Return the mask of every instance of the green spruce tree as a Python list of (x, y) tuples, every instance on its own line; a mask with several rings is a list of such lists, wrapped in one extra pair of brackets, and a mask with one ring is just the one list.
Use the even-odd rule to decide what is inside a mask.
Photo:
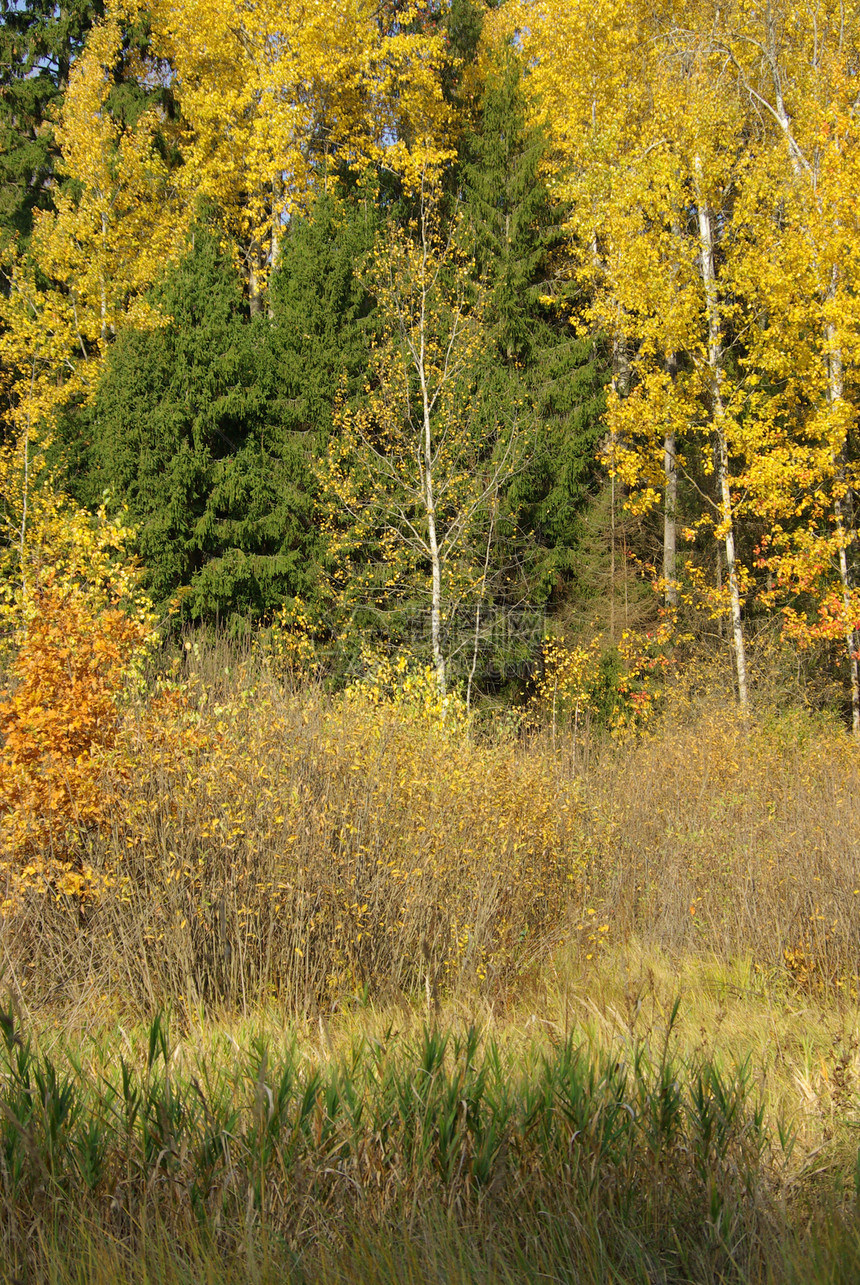
[(463, 174), (475, 269), (488, 287), (486, 361), (480, 378), (492, 387), (497, 415), (517, 416), (528, 442), (523, 465), (500, 498), (491, 557), (497, 595), (521, 601), (558, 603), (575, 581), (581, 514), (597, 483), (597, 455), (607, 370), (599, 341), (578, 336), (571, 322), (572, 301), (558, 262), (564, 246), (564, 211), (553, 204), (539, 170), (546, 145), (541, 129), (528, 123), (520, 60), (510, 46), (501, 53), (485, 84), (480, 129), (472, 137)]
[(26, 242), (31, 232), (34, 210), (51, 208), (54, 173), (57, 150), (51, 121), (66, 89), (72, 62), (82, 47), (90, 27), (103, 10), (102, 0), (66, 0), (58, 5), (51, 0), (0, 0), (0, 241), (15, 233)]
[(163, 604), (179, 589), (192, 616), (200, 613), (198, 580), (205, 571), (207, 606), (211, 606), (213, 571), (208, 565), (229, 555), (241, 542), (231, 540), (222, 505), (213, 502), (213, 494), (247, 444), (255, 417), (255, 358), (238, 278), (229, 260), (207, 229), (197, 226), (186, 258), (170, 269), (156, 299), (168, 322), (160, 329), (122, 332), (110, 353), (92, 413), (90, 465), (86, 498), (93, 502), (100, 491), (106, 492), (112, 505), (125, 505), (139, 532), (139, 552), (147, 570), (148, 586), (156, 601)]
[(145, 566), (149, 591), (161, 606), (177, 595), (185, 618), (229, 621), (259, 617), (277, 606), (294, 590), (298, 555), (292, 550), (293, 535), (279, 501), (287, 486), (288, 465), (272, 446), (260, 384), (260, 353), (267, 336), (250, 324), (237, 271), (213, 234), (198, 225), (185, 259), (171, 268), (155, 297), (168, 322), (160, 329), (123, 331), (112, 349), (94, 405), (68, 418), (63, 428), (75, 491), (92, 505), (104, 495), (111, 506), (125, 506), (138, 530), (138, 551)]
[(322, 566), (324, 551), (318, 510), (320, 461), (324, 458), (333, 431), (336, 405), (354, 403), (363, 396), (372, 332), (373, 300), (361, 280), (361, 269), (373, 242), (378, 215), (373, 193), (358, 184), (351, 192), (321, 193), (308, 217), (294, 220), (283, 240), (270, 291), (270, 315), (261, 352), (260, 390), (266, 410), (268, 438), (281, 463), (273, 509), (285, 533), (293, 564), (293, 592), (299, 594), (318, 616), (327, 614), (330, 595)]
[(262, 375), (269, 414), (277, 424), (285, 441), (293, 439), (309, 462), (327, 449), (336, 399), (353, 398), (360, 392), (367, 363), (373, 301), (362, 282), (360, 269), (372, 246), (379, 217), (372, 192), (359, 186), (349, 195), (320, 194), (309, 217), (296, 219), (283, 240), (270, 291), (271, 319)]
[(138, 548), (155, 602), (164, 605), (178, 594), (184, 618), (225, 622), (265, 618), (295, 595), (313, 603), (319, 592), (320, 531), (316, 513), (316, 461), (327, 449), (336, 399), (359, 396), (367, 361), (367, 323), (372, 304), (355, 271), (371, 240), (372, 209), (322, 196), (312, 217), (289, 228), (271, 287), (271, 316), (249, 317), (238, 272), (212, 232), (198, 225), (185, 259), (170, 269), (155, 299), (168, 322), (157, 330), (125, 330), (112, 348), (94, 405), (69, 411), (60, 428), (70, 490), (92, 507), (106, 494), (112, 506), (126, 506), (139, 532)]

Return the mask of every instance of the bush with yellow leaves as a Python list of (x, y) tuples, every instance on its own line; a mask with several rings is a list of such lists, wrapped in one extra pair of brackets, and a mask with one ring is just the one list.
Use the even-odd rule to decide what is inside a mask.
[(389, 705), (405, 717), (419, 719), (427, 722), (465, 727), (469, 719), (469, 712), (465, 702), (457, 692), (442, 693), (439, 688), (437, 672), (434, 665), (422, 662), (405, 649), (401, 649), (396, 656), (390, 656), (366, 646), (361, 649), (364, 676), (347, 688), (347, 700), (365, 702), (377, 707)]
[(322, 628), (321, 623), (301, 597), (297, 596), (285, 604), (277, 614), (269, 627), (258, 639), (258, 647), (273, 671), (295, 688), (303, 685), (309, 680), (317, 679), (323, 670), (319, 653), (318, 635)]
[(100, 970), (109, 989), (144, 1007), (174, 998), (236, 1002), (268, 994), (295, 1008), (334, 1002), (361, 989), (442, 992), (466, 979), (509, 978), (563, 923), (570, 894), (578, 891), (585, 859), (578, 818), (576, 786), (550, 758), (523, 756), (512, 741), (478, 741), (467, 726), (424, 713), (423, 699), (381, 700), (362, 688), (331, 697), (314, 688), (295, 694), (253, 662), (242, 680), (226, 691), (186, 671), (164, 681), (148, 703), (130, 707), (117, 742), (111, 829), (99, 842), (99, 869), (115, 881), (98, 906), (99, 930), (87, 943), (89, 975)]
[(616, 648), (609, 647), (602, 633), (595, 635), (587, 645), (569, 645), (556, 635), (546, 638), (543, 645), (543, 672), (536, 686), (533, 708), (538, 718), (548, 722), (554, 739), (560, 724), (573, 732), (574, 749), (580, 734), (596, 719), (608, 728), (614, 737), (622, 740), (630, 731), (641, 731), (652, 718), (660, 692), (660, 680), (672, 666), (671, 645), (676, 641), (674, 617), (667, 613), (655, 629), (641, 633), (625, 630)]

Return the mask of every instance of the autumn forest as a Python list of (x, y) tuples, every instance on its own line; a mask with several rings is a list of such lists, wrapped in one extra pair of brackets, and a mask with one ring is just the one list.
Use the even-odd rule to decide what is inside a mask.
[(860, 5), (834, 0), (657, 0), (0, 0), (0, 1259), (16, 1282), (320, 1283), (854, 1282), (860, 1275), (860, 931)]

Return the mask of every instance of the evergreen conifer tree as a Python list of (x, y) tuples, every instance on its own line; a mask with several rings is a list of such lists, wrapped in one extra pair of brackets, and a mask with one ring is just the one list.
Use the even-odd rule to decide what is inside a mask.
[(71, 64), (93, 22), (102, 12), (101, 0), (65, 0), (59, 5), (50, 0), (0, 0), (0, 241), (11, 233), (27, 239), (32, 228), (33, 210), (50, 208), (56, 146), (51, 125), (51, 111), (57, 106), (67, 86)]
[(271, 283), (271, 320), (263, 377), (268, 409), (286, 441), (298, 434), (304, 456), (310, 460), (325, 452), (331, 431), (334, 406), (337, 398), (352, 398), (359, 392), (367, 365), (369, 328), (373, 302), (360, 278), (360, 268), (373, 243), (379, 218), (371, 192), (358, 186), (349, 198), (321, 193), (309, 217), (297, 219), (282, 242), (280, 256)]
[(113, 506), (125, 505), (139, 532), (137, 548), (146, 568), (147, 585), (155, 600), (163, 605), (178, 591), (186, 617), (210, 620), (255, 617), (280, 604), (294, 586), (293, 534), (278, 503), (289, 466), (271, 446), (259, 381), (259, 353), (266, 337), (250, 324), (236, 269), (210, 232), (198, 225), (186, 258), (170, 269), (156, 300), (168, 320), (161, 329), (123, 331), (112, 349), (94, 407), (81, 412), (63, 429), (74, 459), (76, 441), (89, 434), (91, 442), (86, 454), (77, 449), (76, 492), (91, 504), (104, 492)]
[(272, 511), (285, 535), (285, 555), (291, 559), (291, 592), (299, 594), (317, 614), (326, 610), (328, 593), (325, 577), (320, 575), (323, 552), (318, 511), (318, 466), (328, 450), (337, 405), (353, 404), (364, 395), (374, 302), (361, 280), (361, 268), (372, 245), (379, 215), (373, 195), (359, 184), (350, 194), (321, 192), (309, 216), (296, 219), (283, 239), (270, 290), (271, 317), (260, 326), (266, 337), (260, 352), (260, 392), (265, 410), (268, 439), (280, 462), (276, 491), (272, 495)]
[(178, 592), (185, 618), (224, 621), (265, 617), (295, 594), (313, 602), (319, 578), (319, 525), (315, 518), (316, 460), (327, 449), (336, 399), (356, 396), (366, 370), (366, 323), (371, 303), (354, 270), (367, 248), (374, 214), (323, 195), (310, 219), (298, 221), (283, 240), (281, 258), (271, 284), (271, 316), (250, 319), (237, 270), (210, 230), (197, 225), (187, 256), (169, 270), (155, 301), (168, 320), (162, 328), (122, 332), (111, 350), (94, 406), (69, 412), (61, 426), (70, 490), (92, 507), (107, 493), (111, 504), (127, 506), (153, 598), (162, 605)]
[[(195, 582), (212, 559), (224, 557), (231, 542), (212, 492), (230, 471), (231, 461), (242, 452), (252, 429), (254, 409), (254, 356), (237, 276), (212, 235), (198, 225), (186, 258), (170, 269), (156, 300), (169, 321), (160, 329), (123, 331), (112, 349), (92, 413), (90, 501), (96, 490), (107, 490), (113, 503), (126, 505), (139, 533), (139, 552), (147, 571), (148, 588), (157, 602), (165, 602), (177, 589), (193, 596)], [(234, 484), (234, 499), (239, 501), (239, 487)]]
[(566, 287), (555, 277), (554, 264), (563, 244), (563, 212), (553, 205), (539, 171), (546, 144), (541, 129), (528, 123), (520, 63), (513, 48), (503, 49), (485, 84), (480, 130), (472, 137), (464, 177), (476, 270), (489, 286), (488, 329), (491, 337), (482, 378), (494, 384), (499, 414), (518, 414), (532, 441), (526, 465), (509, 484), (497, 521), (497, 576), (518, 595), (544, 602), (570, 580), (575, 568), (579, 517), (595, 483), (606, 368), (598, 341), (578, 336), (569, 321), (572, 308)]

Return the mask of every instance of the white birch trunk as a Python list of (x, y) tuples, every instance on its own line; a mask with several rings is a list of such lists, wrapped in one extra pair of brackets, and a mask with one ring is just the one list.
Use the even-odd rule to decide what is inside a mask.
[(422, 366), (421, 376), (424, 418), (423, 432), (424, 468), (425, 472), (424, 489), (431, 567), (431, 638), (433, 658), (440, 694), (444, 696), (446, 692), (446, 667), (441, 638), (442, 606), (441, 563), (436, 529), (432, 461), (432, 446), (431, 423), (426, 385)]
[(418, 349), (415, 354), (417, 371), (422, 397), (422, 413), (423, 491), (428, 533), (428, 544), (431, 566), (431, 644), (438, 689), (444, 698), (447, 688), (446, 662), (442, 648), (442, 602), (441, 559), (436, 527), (435, 494), (433, 471), (433, 448), (431, 413), (431, 398), (426, 369), (427, 285), (426, 275), (428, 254), (426, 212), (422, 207), (421, 226), (423, 249), (420, 320)]
[[(679, 589), (677, 577), (677, 492), (678, 488), (677, 465), (677, 444), (674, 429), (667, 428), (664, 439), (664, 473), (665, 479), (664, 498), (663, 563), (664, 599), (666, 607), (673, 610), (679, 606)], [(666, 363), (668, 374), (674, 379), (677, 368), (677, 355), (671, 352)]]
[(256, 243), (250, 251), (248, 265), (249, 308), (251, 318), (261, 315), (263, 310), (263, 301)]
[(700, 237), (700, 266), (705, 295), (708, 326), (708, 362), (710, 373), (713, 425), (720, 500), (721, 525), (723, 529), (730, 600), (731, 628), (739, 704), (744, 713), (748, 708), (748, 692), (739, 585), (737, 572), (728, 450), (725, 428), (725, 411), (722, 392), (723, 366), (722, 340), (714, 259), (714, 241), (711, 209), (703, 195), (701, 159), (697, 156), (694, 160), (697, 207)]
[[(100, 337), (103, 344), (107, 337), (107, 299), (106, 284), (104, 274), (104, 267), (100, 274)], [(101, 216), (102, 236), (103, 263), (107, 261), (107, 218), (104, 212)]]
[[(847, 532), (842, 498), (837, 490), (833, 502), (834, 517), (838, 541), (838, 560), (845, 620), (845, 638), (849, 664), (852, 710), (852, 729), (855, 737), (860, 739), (860, 664), (857, 659), (860, 648), (860, 639), (852, 621), (851, 588), (851, 577), (847, 554), (847, 546), (852, 536)], [(835, 329), (832, 325), (828, 327), (829, 350), (828, 355), (828, 391), (831, 408), (836, 409), (841, 402), (844, 394), (844, 380), (841, 350), (835, 340)], [(836, 462), (839, 485), (845, 485), (844, 462), (840, 456)]]
[(676, 609), (679, 604), (679, 594), (677, 576), (677, 541), (676, 526), (677, 492), (676, 443), (674, 431), (668, 430), (664, 440), (664, 469), (665, 479), (664, 502), (663, 559), (664, 598), (667, 608)]
[[(614, 646), (616, 638), (616, 476), (613, 466), (610, 481), (610, 574), (609, 578), (610, 600), (610, 640)], [(627, 396), (630, 386), (630, 365), (625, 338), (619, 325), (613, 340), (611, 386), (613, 392), (620, 397)], [(617, 440), (613, 431), (612, 440), (613, 449)]]
[(615, 645), (615, 614), (616, 546), (615, 519), (615, 474), (613, 471), (610, 481), (610, 644)]
[[(837, 491), (833, 501), (833, 512), (839, 547), (838, 562), (845, 622), (845, 639), (849, 664), (852, 710), (852, 728), (855, 737), (860, 740), (860, 637), (852, 624), (851, 603), (851, 572), (847, 555), (847, 546), (854, 537), (846, 518), (843, 502)], [(794, 136), (791, 119), (785, 106), (772, 29), (770, 35), (769, 60), (774, 92), (774, 104), (770, 108), (782, 131), (786, 144), (793, 178), (798, 185), (806, 178), (811, 181), (814, 199), (819, 215), (823, 214), (820, 197), (815, 190), (815, 171)], [(830, 322), (825, 328), (827, 347), (828, 400), (832, 410), (838, 406), (844, 395), (844, 367), (842, 351), (837, 339), (835, 327)], [(834, 464), (839, 485), (845, 485), (844, 445), (835, 453)], [(838, 277), (835, 267), (827, 288), (820, 284), (822, 296), (825, 301), (834, 298)]]

